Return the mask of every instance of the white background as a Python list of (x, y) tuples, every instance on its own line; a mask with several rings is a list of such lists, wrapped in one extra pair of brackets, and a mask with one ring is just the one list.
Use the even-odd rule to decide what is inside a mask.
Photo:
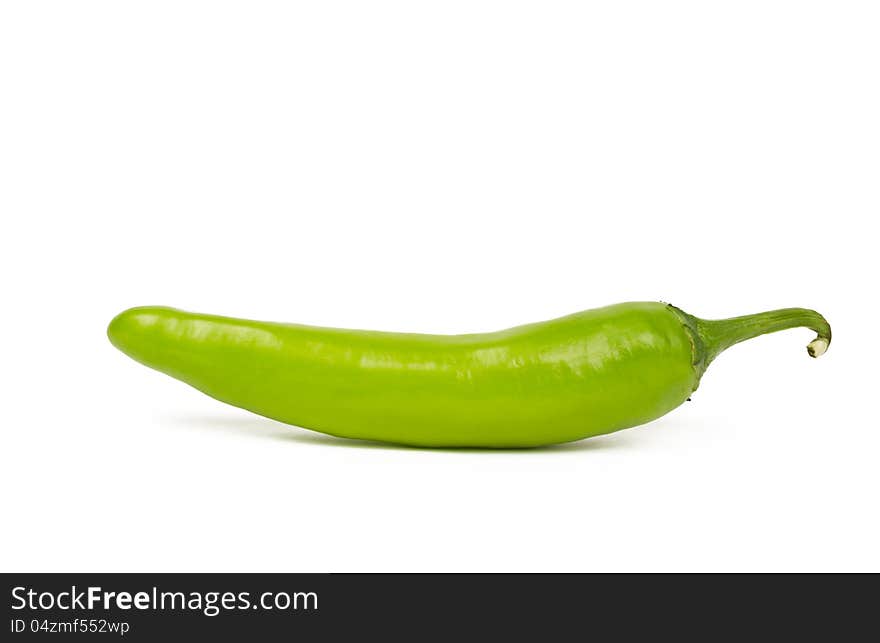
[[(3, 570), (137, 571), (588, 570), (880, 570), (877, 251), (875, 219), (880, 212), (880, 9), (873, 2), (445, 2), (4, 2), (0, 14), (0, 207), (2, 214), (2, 434), (0, 564)], [(803, 350), (813, 333), (796, 329), (737, 346), (713, 363), (693, 401), (650, 425), (567, 446), (515, 452), (413, 450), (347, 442), (276, 423), (218, 403), (123, 356), (105, 340), (106, 323), (128, 306), (154, 304), (246, 317), (348, 327), (449, 333), (498, 329), (623, 300), (668, 300), (701, 317), (722, 317), (787, 306), (815, 307), (830, 319), (836, 336), (827, 356), (811, 361)]]

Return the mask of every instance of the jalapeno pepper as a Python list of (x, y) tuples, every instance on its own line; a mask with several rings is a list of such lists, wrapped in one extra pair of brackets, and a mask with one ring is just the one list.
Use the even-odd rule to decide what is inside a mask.
[(528, 447), (577, 440), (642, 424), (662, 416), (688, 399), (711, 361), (727, 347), (756, 336), (801, 325), (818, 333), (807, 349), (814, 358), (826, 351), (832, 335), (827, 321), (814, 310), (791, 308), (722, 320), (702, 320), (665, 303), (635, 302), (584, 311), (565, 317), (490, 333), (439, 335), (376, 332), (246, 320), (192, 313), (166, 307), (144, 307), (127, 310), (112, 320), (107, 332), (112, 343), (131, 358), (180, 380), (221, 401), (276, 420), (336, 436), (429, 447)]

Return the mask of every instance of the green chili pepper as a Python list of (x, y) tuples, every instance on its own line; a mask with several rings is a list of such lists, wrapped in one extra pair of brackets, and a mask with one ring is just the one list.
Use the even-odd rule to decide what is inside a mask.
[(107, 332), (112, 343), (135, 360), (183, 381), (214, 398), (267, 417), (337, 436), (422, 446), (524, 447), (571, 441), (631, 427), (658, 418), (688, 399), (712, 359), (733, 344), (763, 334), (805, 325), (819, 334), (807, 347), (814, 358), (826, 351), (832, 337), (828, 322), (815, 311), (793, 308), (722, 320), (702, 320), (664, 303), (644, 302), (620, 304), (492, 333), (441, 336), (336, 329), (253, 321), (190, 313), (163, 307), (132, 308), (112, 320)]

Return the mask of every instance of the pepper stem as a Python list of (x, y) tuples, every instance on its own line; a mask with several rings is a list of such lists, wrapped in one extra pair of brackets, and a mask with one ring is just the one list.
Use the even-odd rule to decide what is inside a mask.
[(696, 330), (703, 342), (705, 353), (705, 366), (721, 352), (738, 343), (761, 335), (797, 327), (804, 327), (812, 329), (817, 333), (817, 337), (807, 345), (808, 355), (815, 358), (821, 356), (827, 349), (831, 340), (831, 328), (825, 318), (816, 311), (800, 308), (788, 308), (720, 320), (708, 320), (696, 319)]

